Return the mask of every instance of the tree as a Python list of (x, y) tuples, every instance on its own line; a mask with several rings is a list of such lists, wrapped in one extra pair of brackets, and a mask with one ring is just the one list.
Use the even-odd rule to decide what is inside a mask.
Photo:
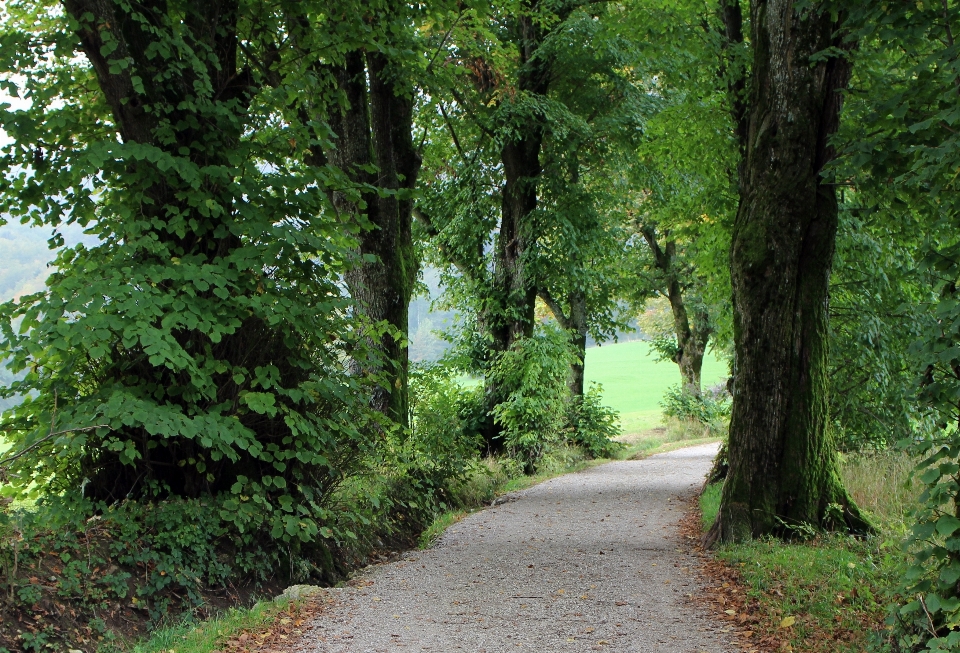
[(725, 92), (717, 86), (718, 43), (714, 33), (704, 27), (699, 5), (676, 2), (657, 19), (651, 37), (657, 44), (656, 60), (659, 66), (654, 87), (662, 105), (644, 124), (644, 132), (629, 170), (628, 215), (630, 274), (624, 294), (634, 308), (643, 308), (650, 297), (662, 297), (668, 301), (674, 322), (669, 332), (650, 334), (661, 356), (678, 364), (684, 392), (700, 396), (702, 361), (709, 342), (718, 334), (722, 343), (729, 323), (729, 272), (726, 259), (735, 200), (736, 142), (730, 132)]
[[(644, 78), (655, 76), (646, 66), (642, 48), (626, 34), (625, 10), (595, 6), (572, 14), (563, 30), (568, 36), (550, 45), (556, 50), (557, 71), (550, 98), (555, 102), (541, 157), (544, 170), (539, 188), (539, 227), (536, 256), (532, 258), (540, 296), (562, 328), (569, 332), (574, 356), (569, 382), (572, 401), (580, 402), (584, 393), (585, 351), (588, 333), (598, 342), (611, 338), (618, 329), (628, 328), (622, 311), (624, 254), (628, 232), (624, 227), (623, 195), (630, 192), (627, 171), (648, 119), (660, 109), (660, 102), (644, 91)], [(577, 47), (568, 47), (574, 37)]]
[[(324, 90), (308, 85), (305, 67), (319, 56), (336, 60), (339, 43), (313, 44), (308, 59), (291, 47), (279, 4), (173, 1), (152, 6), (67, 0), (60, 11), (41, 2), (19, 4), (4, 15), (3, 73), (24, 75), (24, 89), (5, 82), (7, 89), (31, 100), (29, 108), (1, 113), (2, 127), (13, 141), (4, 150), (0, 213), (50, 227), (76, 222), (97, 238), (97, 244), (63, 249), (45, 290), (2, 305), (0, 355), (20, 377), (0, 394), (24, 396), (23, 403), (3, 415), (3, 430), (14, 433), (15, 452), (5, 470), (23, 493), (37, 491), (109, 502), (146, 497), (217, 497), (229, 517), (249, 532), (264, 528), (272, 538), (314, 542), (329, 517), (322, 502), (367, 449), (364, 380), (343, 374), (344, 357), (364, 358), (364, 345), (347, 319), (351, 307), (338, 288), (362, 225), (337, 219), (328, 199), (329, 190), (349, 185), (336, 168), (303, 165), (313, 149), (325, 147), (299, 119), (302, 96)], [(317, 8), (301, 2), (302, 9), (317, 16)]]
[(895, 235), (884, 248), (898, 248), (908, 267), (906, 273), (891, 265), (884, 272), (896, 295), (906, 298), (895, 309), (909, 324), (898, 335), (913, 341), (901, 360), (914, 377), (919, 402), (910, 402), (917, 419), (903, 420), (910, 427), (898, 444), (918, 459), (915, 476), (923, 486), (906, 544), (914, 556), (903, 577), (902, 602), (891, 609), (886, 645), (896, 651), (955, 651), (960, 641), (960, 522), (957, 511), (960, 483), (960, 348), (960, 293), (960, 251), (957, 170), (960, 165), (960, 96), (958, 92), (956, 35), (960, 32), (960, 6), (943, 1), (893, 5), (866, 0), (848, 5), (849, 21), (862, 45), (856, 53), (859, 81), (851, 94), (855, 135), (844, 142), (845, 160), (839, 164), (854, 186), (859, 219), (868, 223), (868, 232)]
[[(577, 356), (572, 365), (569, 386), (575, 401), (583, 392), (583, 362), (587, 333), (607, 338), (622, 320), (616, 315), (620, 279), (616, 264), (622, 247), (622, 211), (617, 201), (621, 171), (642, 130), (643, 119), (659, 105), (640, 80), (656, 75), (644, 67), (635, 41), (625, 34), (625, 9), (603, 3), (573, 2), (554, 6), (541, 3), (524, 4), (519, 16), (508, 14), (515, 6), (496, 7), (484, 20), (467, 16), (451, 33), (448, 60), (462, 62), (468, 79), (447, 74), (445, 85), (430, 91), (437, 108), (427, 147), (424, 198), (419, 206), (439, 263), (453, 268), (447, 278), (448, 291), (471, 318), (463, 332), (476, 372), (487, 377), (488, 413), (510, 392), (486, 373), (499, 357), (533, 332), (535, 299), (539, 295), (566, 331)], [(487, 423), (487, 442), (495, 442), (499, 428), (495, 421)], [(450, 159), (462, 162), (457, 170), (450, 165)]]
[(416, 65), (411, 26), (414, 16), (406, 3), (388, 1), (372, 3), (366, 2), (351, 8), (342, 6), (325, 20), (301, 14), (292, 21), (291, 31), (300, 43), (310, 43), (319, 37), (313, 31), (332, 30), (358, 34), (372, 27), (373, 39), (355, 44), (337, 60), (314, 64), (313, 78), (334, 84), (339, 94), (317, 97), (310, 117), (321, 129), (314, 137), (323, 138), (322, 129), (330, 129), (334, 138), (328, 147), (311, 155), (310, 162), (325, 166), (328, 161), (347, 174), (356, 192), (333, 191), (332, 203), (348, 222), (361, 215), (366, 227), (359, 235), (355, 264), (344, 276), (357, 309), (373, 327), (368, 339), (378, 355), (375, 363), (363, 372), (379, 374), (382, 380), (373, 391), (371, 406), (401, 425), (408, 426), (408, 311), (420, 265), (412, 240), (412, 192), (415, 187), (422, 159), (413, 142), (414, 69)]
[[(729, 443), (729, 472), (724, 486), (718, 517), (707, 540), (740, 541), (803, 523), (863, 531), (870, 528), (838, 480), (834, 449), (827, 430), (828, 287), (837, 229), (837, 201), (835, 187), (822, 177), (823, 168), (835, 155), (829, 138), (837, 131), (842, 95), (851, 71), (845, 54), (851, 46), (840, 30), (841, 23), (822, 6), (802, 7), (789, 0), (766, 0), (752, 3), (750, 20), (752, 59), (746, 95), (742, 100), (731, 87), (734, 122), (741, 140), (740, 202), (733, 229), (730, 261), (733, 292), (736, 371)], [(724, 3), (727, 35), (737, 40), (739, 20), (738, 3)]]
[(638, 229), (652, 256), (653, 266), (657, 272), (660, 291), (668, 300), (673, 318), (673, 328), (675, 340), (669, 342), (669, 351), (662, 352), (678, 365), (682, 380), (681, 387), (683, 392), (696, 396), (701, 395), (701, 371), (706, 348), (713, 331), (712, 321), (705, 303), (696, 289), (697, 282), (696, 273), (686, 267), (678, 257), (677, 241), (668, 232), (661, 243), (655, 228), (645, 224)]
[[(441, 265), (456, 267), (453, 295), (471, 317), (466, 334), (476, 372), (485, 375), (488, 421), (484, 429), (487, 445), (497, 448), (500, 429), (493, 411), (510, 393), (489, 371), (496, 359), (533, 333), (535, 304), (542, 273), (539, 242), (550, 227), (557, 204), (544, 203), (544, 150), (566, 136), (582, 137), (570, 126), (579, 120), (564, 102), (573, 96), (558, 97), (556, 90), (578, 72), (565, 64), (571, 56), (589, 59), (585, 37), (593, 23), (591, 4), (524, 2), (516, 6), (497, 6), (481, 11), (462, 12), (453, 22), (445, 49), (448, 57), (431, 92), (435, 114), (424, 119), (432, 122), (431, 137), (427, 139), (424, 197), (417, 213), (435, 247)], [(450, 164), (451, 157), (462, 164), (455, 171)], [(459, 71), (451, 69), (450, 63), (461, 63)]]

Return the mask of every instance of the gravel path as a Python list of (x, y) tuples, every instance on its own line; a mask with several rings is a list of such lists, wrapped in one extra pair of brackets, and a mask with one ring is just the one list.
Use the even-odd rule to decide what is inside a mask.
[(367, 569), (356, 586), (331, 590), (332, 600), (297, 650), (327, 653), (401, 651), (492, 653), (526, 651), (544, 653), (593, 650), (653, 653), (728, 653), (734, 650), (721, 628), (689, 603), (688, 597), (700, 588), (692, 574), (698, 559), (680, 550), (677, 524), (684, 512), (680, 497), (687, 497), (700, 486), (716, 451), (716, 444), (684, 449), (638, 461), (614, 462), (557, 478), (505, 497), (507, 502), (471, 515), (449, 529), (433, 549), (407, 553), (402, 560)]

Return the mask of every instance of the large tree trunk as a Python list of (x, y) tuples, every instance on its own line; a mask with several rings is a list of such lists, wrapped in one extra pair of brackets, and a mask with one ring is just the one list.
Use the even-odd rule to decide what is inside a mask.
[(725, 482), (719, 516), (707, 540), (742, 541), (768, 533), (788, 534), (789, 527), (802, 524), (863, 530), (868, 526), (840, 483), (832, 445), (826, 429), (827, 405), (826, 359), (827, 355), (828, 286), (837, 226), (837, 202), (834, 189), (821, 178), (821, 171), (833, 154), (827, 141), (837, 128), (841, 97), (849, 76), (848, 60), (835, 57), (811, 63), (811, 56), (830, 47), (845, 47), (829, 14), (796, 8), (793, 0), (754, 1), (752, 8), (753, 69), (747, 106), (749, 114), (740, 183), (740, 203), (733, 231), (730, 259), (734, 307), (734, 331), (737, 367), (729, 445), (729, 473)]
[[(374, 392), (370, 405), (400, 424), (408, 425), (408, 353), (406, 343), (409, 305), (418, 271), (418, 262), (412, 242), (412, 202), (407, 198), (398, 197), (398, 191), (414, 188), (421, 162), (412, 141), (412, 98), (409, 89), (398, 89), (392, 80), (396, 78), (384, 54), (355, 51), (347, 54), (345, 64), (338, 72), (340, 87), (348, 103), (343, 110), (335, 109), (330, 120), (338, 139), (330, 158), (357, 183), (373, 185), (388, 193), (366, 192), (362, 198), (366, 208), (362, 210), (342, 194), (335, 194), (335, 204), (346, 213), (364, 212), (372, 228), (361, 234), (356, 266), (346, 274), (346, 282), (359, 311), (373, 323), (389, 323), (396, 335), (385, 334), (371, 344), (378, 359), (362, 371), (382, 374), (383, 381)], [(376, 173), (364, 168), (371, 164), (376, 167)]]

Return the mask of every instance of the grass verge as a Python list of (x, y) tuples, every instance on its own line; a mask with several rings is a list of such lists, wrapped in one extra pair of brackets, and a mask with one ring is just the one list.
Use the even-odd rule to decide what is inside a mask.
[(635, 434), (625, 434), (618, 439), (625, 445), (617, 457), (621, 459), (629, 459), (638, 460), (655, 454), (668, 452), (676, 449), (719, 441), (724, 437), (726, 433), (713, 431), (710, 427), (694, 421), (671, 418), (662, 418), (660, 426)]
[(177, 625), (157, 629), (148, 640), (133, 647), (131, 653), (209, 653), (213, 651), (234, 651), (261, 650), (265, 647), (287, 648), (303, 635), (308, 628), (305, 622), (319, 610), (319, 603), (306, 601), (278, 600), (261, 602), (248, 609), (231, 609), (222, 614), (198, 623), (185, 622)]
[(470, 513), (466, 510), (448, 510), (438, 515), (430, 525), (421, 534), (418, 539), (418, 548), (422, 550), (432, 547), (439, 538), (445, 531), (448, 528)]
[[(880, 527), (880, 534), (863, 539), (825, 534), (804, 542), (785, 542), (774, 539), (763, 539), (744, 544), (719, 546), (713, 554), (717, 567), (707, 567), (717, 585), (708, 592), (721, 617), (734, 623), (745, 651), (808, 651), (816, 653), (858, 652), (868, 650), (871, 642), (884, 631), (888, 606), (893, 602), (907, 559), (899, 545), (906, 528), (907, 507), (920, 492), (909, 476), (913, 461), (899, 453), (887, 453), (852, 456), (842, 461), (842, 474), (850, 492)], [(720, 485), (709, 486), (699, 499), (704, 529), (712, 525), (720, 504)]]

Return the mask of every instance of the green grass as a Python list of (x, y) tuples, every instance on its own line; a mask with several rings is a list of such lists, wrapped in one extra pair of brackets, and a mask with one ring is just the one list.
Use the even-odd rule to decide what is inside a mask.
[[(717, 558), (739, 571), (749, 598), (757, 602), (755, 635), (776, 634), (787, 640), (794, 650), (821, 653), (857, 652), (867, 650), (872, 633), (880, 631), (904, 569), (906, 557), (898, 545), (906, 529), (906, 507), (915, 500), (920, 488), (908, 478), (913, 461), (897, 451), (876, 454), (851, 456), (842, 461), (841, 472), (849, 492), (866, 509), (880, 529), (879, 535), (858, 539), (847, 536), (823, 534), (807, 542), (785, 542), (770, 538), (737, 545), (721, 545), (714, 551)], [(712, 524), (719, 508), (721, 485), (708, 487), (699, 500), (705, 529)], [(790, 615), (797, 620), (791, 627), (781, 629), (782, 620)]]
[[(585, 359), (585, 380), (587, 384), (595, 382), (603, 386), (604, 403), (620, 412), (623, 432), (629, 434), (656, 427), (661, 421), (660, 401), (668, 388), (681, 382), (678, 366), (672, 362), (657, 362), (649, 344), (643, 340), (623, 343), (609, 344), (587, 349)], [(728, 376), (727, 363), (712, 355), (707, 355), (704, 360), (702, 376), (704, 388), (717, 383)]]
[(616, 456), (620, 459), (641, 459), (649, 456), (674, 450), (680, 448), (715, 442), (725, 437), (725, 433), (713, 433), (710, 428), (695, 421), (688, 421), (671, 418), (663, 419), (661, 415), (661, 426), (636, 433), (627, 433), (617, 439), (626, 446)]
[(427, 549), (433, 546), (446, 529), (459, 521), (464, 517), (470, 513), (465, 510), (448, 510), (438, 515), (433, 521), (427, 529), (422, 532), (418, 539), (418, 549)]
[(199, 623), (185, 623), (154, 630), (149, 639), (132, 647), (132, 653), (169, 653), (174, 650), (178, 653), (209, 653), (220, 648), (224, 641), (245, 631), (257, 631), (269, 627), (285, 611), (295, 608), (296, 604), (292, 601), (269, 601), (259, 603), (248, 609), (232, 609), (221, 615)]

